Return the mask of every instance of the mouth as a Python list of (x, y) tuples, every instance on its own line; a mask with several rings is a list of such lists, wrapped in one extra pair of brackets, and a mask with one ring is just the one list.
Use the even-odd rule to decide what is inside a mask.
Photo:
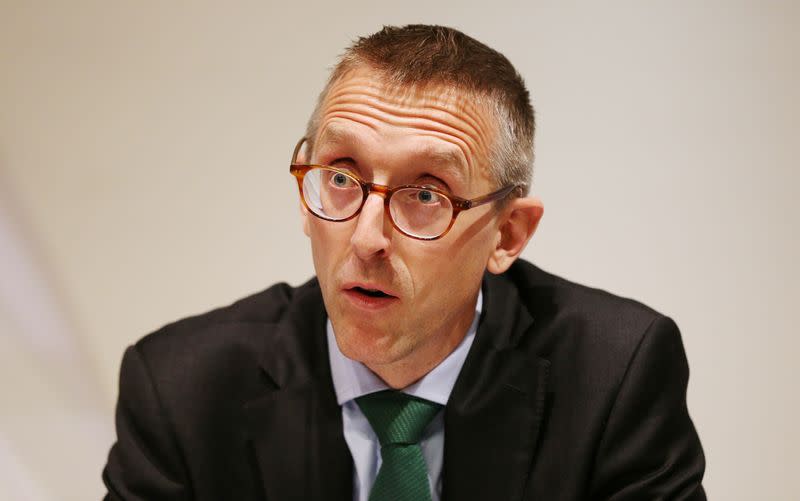
[(373, 309), (385, 307), (396, 302), (400, 299), (389, 290), (370, 284), (346, 284), (343, 288), (344, 295), (353, 303), (357, 306), (364, 308)]
[(350, 289), (351, 291), (371, 297), (376, 298), (387, 297), (394, 297), (379, 289), (371, 289), (357, 286)]

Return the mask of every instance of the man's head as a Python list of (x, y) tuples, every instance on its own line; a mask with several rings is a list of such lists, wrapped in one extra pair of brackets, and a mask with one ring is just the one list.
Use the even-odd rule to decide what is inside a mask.
[(459, 31), (448, 27), (425, 25), (409, 25), (402, 27), (385, 26), (380, 32), (358, 39), (346, 50), (333, 70), (308, 123), (306, 134), (308, 151), (312, 152), (319, 129), (322, 107), (333, 85), (349, 72), (358, 67), (368, 67), (375, 70), (375, 75), (399, 87), (424, 87), (438, 84), (458, 91), (464, 96), (481, 102), (493, 120), (496, 137), (493, 142), (489, 167), (496, 186), (515, 185), (525, 186), (518, 194), (525, 195), (531, 186), (535, 121), (529, 94), (522, 78), (505, 56)]
[[(428, 241), (412, 238), (394, 229), (399, 215), (385, 212), (384, 192), (371, 191), (355, 218), (339, 222), (325, 221), (304, 209), (304, 230), (311, 240), (315, 267), (338, 345), (346, 357), (363, 362), (393, 387), (404, 387), (425, 374), (445, 358), (463, 338), (473, 318), (475, 304), (484, 271), (501, 274), (516, 259), (535, 230), (543, 210), (538, 199), (524, 197), (530, 184), (534, 125), (533, 112), (522, 80), (504, 56), (453, 29), (431, 26), (410, 26), (402, 28), (388, 27), (353, 44), (334, 70), (308, 126), (306, 147), (297, 162), (329, 165), (358, 179), (387, 186), (410, 185), (431, 187), (455, 197), (472, 200), (509, 185), (520, 187), (502, 201), (461, 211), (449, 232), (438, 239)], [(322, 178), (335, 197), (349, 182), (345, 176)], [(425, 192), (425, 202), (432, 207), (439, 199)], [(427, 218), (427, 204), (417, 216)]]

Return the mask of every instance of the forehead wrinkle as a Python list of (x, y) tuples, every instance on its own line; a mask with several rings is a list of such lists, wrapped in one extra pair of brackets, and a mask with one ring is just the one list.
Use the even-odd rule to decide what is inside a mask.
[(343, 125), (337, 123), (336, 119), (341, 119), (356, 123), (365, 126), (374, 131), (378, 131), (376, 124), (369, 120), (365, 120), (363, 116), (357, 113), (346, 112), (330, 114), (326, 113), (317, 136), (315, 152), (316, 155), (328, 148), (340, 145), (354, 144), (359, 145), (363, 143), (363, 138)]
[[(463, 182), (467, 180), (472, 167), (463, 152), (463, 145), (453, 140), (452, 136), (434, 131), (425, 131), (425, 134), (420, 134), (421, 137), (433, 137), (452, 143), (455, 149), (445, 149), (429, 145), (424, 145), (415, 152), (416, 156), (427, 158), (438, 167), (452, 173), (454, 177)], [(346, 145), (353, 144), (358, 145), (363, 144), (363, 138), (345, 126), (332, 120), (338, 118), (350, 120), (349, 116), (335, 115), (328, 118), (324, 124), (319, 135), (318, 143), (318, 152), (321, 154), (330, 148), (335, 148), (340, 145)]]
[(340, 126), (335, 123), (326, 122), (321, 129), (318, 137), (317, 142), (327, 141), (335, 144), (353, 141), (357, 139), (349, 130)]
[[(477, 137), (476, 143), (484, 145), (482, 149), (488, 151), (493, 131), (493, 123), (489, 118), (491, 115), (484, 105), (474, 106), (475, 99), (470, 98), (465, 92), (461, 94), (450, 92), (444, 94), (451, 100), (446, 102), (442, 103), (435, 99), (430, 102), (422, 102), (423, 109), (438, 111), (442, 114), (452, 116), (460, 123), (465, 124), (469, 129), (452, 126), (461, 131), (469, 137)], [(430, 91), (423, 94), (427, 98), (432, 95), (439, 96), (443, 94)], [(448, 103), (458, 109), (458, 116), (455, 115), (452, 109), (448, 108)]]
[[(392, 93), (379, 90), (370, 79), (364, 85), (356, 82), (340, 86), (329, 94), (330, 102), (348, 103), (357, 98), (363, 98), (375, 107), (384, 111), (400, 115), (408, 115), (413, 113), (413, 109), (429, 109), (454, 118), (469, 125), (471, 132), (486, 142), (486, 135), (481, 129), (490, 129), (490, 124), (487, 124), (487, 120), (481, 117), (482, 113), (471, 103), (475, 100), (468, 96), (450, 92), (443, 94), (450, 100), (443, 103), (441, 101), (442, 93), (408, 89), (406, 94)], [(451, 106), (457, 107), (464, 116), (456, 118)], [(422, 97), (422, 102), (409, 107), (407, 102), (416, 100)], [(403, 106), (408, 106), (409, 111), (404, 111)], [(350, 100), (346, 100), (346, 96), (352, 96)]]
[[(442, 106), (434, 106), (430, 105), (422, 107), (418, 106), (413, 108), (395, 106), (378, 100), (364, 99), (363, 94), (349, 99), (339, 98), (329, 102), (326, 112), (339, 110), (350, 107), (365, 111), (365, 114), (380, 115), (389, 118), (393, 117), (398, 121), (409, 118), (419, 118), (425, 120), (438, 122), (445, 126), (466, 134), (480, 137), (481, 135), (469, 121), (455, 115), (452, 110)], [(379, 113), (370, 113), (369, 110), (374, 110)], [(457, 123), (464, 124), (459, 127)]]
[(353, 121), (371, 128), (375, 128), (368, 121), (360, 120), (360, 115), (351, 113), (342, 113), (329, 116), (326, 115), (325, 119), (318, 135), (317, 144), (321, 144), (324, 142), (335, 145), (344, 144), (358, 144), (363, 142), (360, 136), (348, 128), (331, 119), (342, 118)]
[[(318, 141), (320, 144), (325, 143), (335, 146), (342, 144), (358, 144), (363, 142), (360, 136), (344, 125), (332, 119), (341, 118), (350, 119), (343, 114), (329, 116), (320, 132)], [(463, 168), (466, 164), (463, 151), (459, 149), (440, 148), (430, 144), (425, 144), (419, 148), (418, 156), (428, 157), (433, 164), (449, 166), (455, 163)], [(439, 138), (439, 135), (433, 136)]]
[[(329, 106), (324, 116), (326, 121), (332, 118), (343, 118), (365, 124), (374, 129), (380, 128), (380, 122), (409, 129), (415, 129), (435, 133), (437, 137), (455, 144), (461, 149), (468, 165), (473, 168), (473, 163), (481, 163), (481, 159), (488, 159), (488, 151), (476, 138), (457, 126), (414, 114), (402, 117), (390, 113), (386, 113), (361, 103), (355, 102), (338, 106)], [(374, 122), (363, 118), (372, 118)]]
[[(435, 121), (435, 117), (442, 119), (443, 124), (473, 139), (477, 150), (482, 150), (483, 156), (488, 160), (490, 139), (487, 132), (492, 130), (492, 123), (478, 109), (472, 106), (466, 96), (461, 96), (457, 99), (451, 94), (450, 105), (460, 105), (458, 117), (446, 103), (430, 102), (430, 96), (442, 96), (433, 92), (409, 91), (405, 96), (395, 93), (381, 92), (373, 79), (361, 77), (353, 82), (341, 82), (331, 90), (326, 101), (327, 107), (335, 107), (351, 105), (359, 107), (373, 107), (387, 114), (397, 117), (415, 117)], [(413, 105), (408, 111), (401, 107), (410, 100)], [(419, 112), (432, 110), (433, 119)], [(422, 103), (413, 103), (420, 95), (424, 98)], [(453, 123), (454, 121), (465, 125), (460, 127)], [(395, 100), (399, 104), (392, 104), (389, 100)], [(445, 120), (449, 117), (454, 120)]]
[[(479, 119), (480, 113), (472, 113), (468, 106), (463, 107), (458, 115), (450, 108), (445, 105), (434, 103), (424, 103), (411, 107), (403, 107), (403, 105), (394, 105), (379, 97), (372, 98), (366, 94), (349, 95), (345, 94), (330, 100), (326, 111), (335, 111), (345, 107), (350, 107), (367, 110), (372, 109), (379, 111), (388, 123), (404, 124), (404, 119), (409, 120), (418, 119), (436, 123), (461, 133), (475, 142), (478, 150), (488, 150), (488, 146), (480, 147), (479, 144), (488, 145), (489, 141), (488, 134), (483, 130), (488, 130), (486, 120)], [(366, 113), (376, 115), (376, 113)]]

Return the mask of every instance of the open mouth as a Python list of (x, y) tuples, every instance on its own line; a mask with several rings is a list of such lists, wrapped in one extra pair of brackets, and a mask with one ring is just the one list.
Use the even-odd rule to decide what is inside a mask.
[(378, 284), (352, 282), (348, 284), (344, 284), (342, 291), (345, 297), (349, 298), (352, 304), (368, 311), (374, 311), (396, 305), (400, 298), (392, 294), (393, 291), (375, 287)]
[(351, 288), (350, 290), (354, 291), (360, 294), (366, 295), (366, 296), (374, 298), (385, 298), (394, 297), (378, 289), (369, 289), (358, 286)]

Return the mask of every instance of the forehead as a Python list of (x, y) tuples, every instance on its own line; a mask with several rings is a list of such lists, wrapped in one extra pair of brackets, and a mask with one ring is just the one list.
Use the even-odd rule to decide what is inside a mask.
[(494, 121), (485, 100), (452, 86), (436, 83), (411, 86), (398, 85), (383, 78), (381, 73), (361, 66), (345, 74), (332, 84), (320, 108), (315, 149), (320, 156), (327, 151), (345, 148), (398, 158), (404, 156), (424, 157), (436, 163), (458, 167), (469, 177), (486, 177), (491, 143), (494, 137)]

